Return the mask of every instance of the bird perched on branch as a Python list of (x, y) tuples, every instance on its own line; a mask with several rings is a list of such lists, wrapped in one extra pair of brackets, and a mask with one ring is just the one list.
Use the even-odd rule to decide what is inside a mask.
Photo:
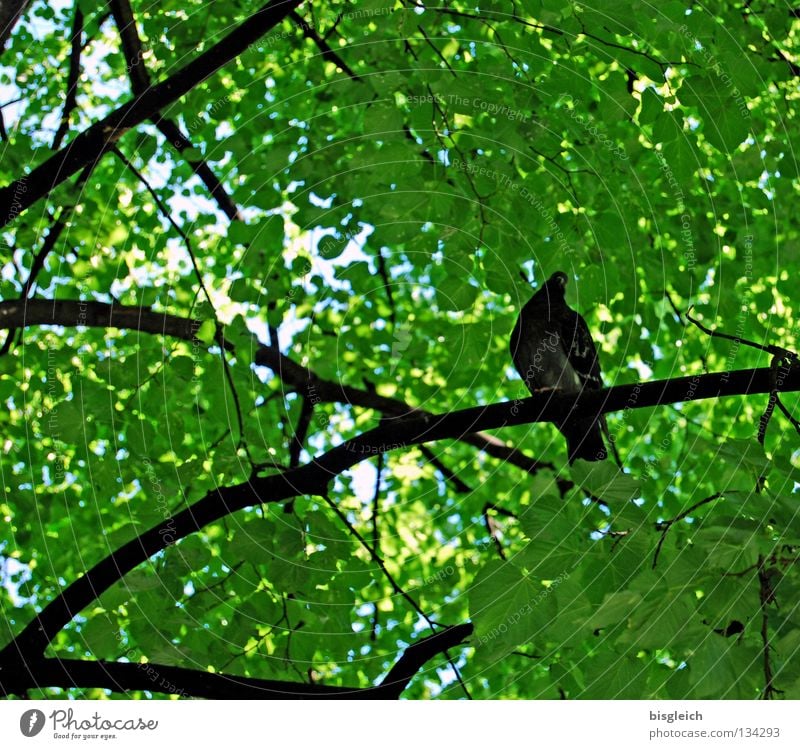
[[(565, 300), (565, 288), (569, 278), (561, 271), (553, 274), (523, 307), (511, 334), (510, 351), (515, 368), (532, 394), (551, 390), (566, 394), (578, 394), (584, 389), (596, 390), (602, 387), (601, 373), (596, 349), (587, 325), (582, 316), (568, 306)], [(603, 423), (602, 418), (576, 416), (568, 417), (555, 424), (566, 439), (569, 464), (578, 459), (590, 461), (606, 460), (607, 454), (602, 435)]]

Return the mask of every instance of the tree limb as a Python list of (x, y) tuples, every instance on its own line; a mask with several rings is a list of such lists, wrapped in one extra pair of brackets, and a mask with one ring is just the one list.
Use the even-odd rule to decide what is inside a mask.
[[(589, 418), (608, 412), (721, 397), (769, 393), (773, 386), (770, 367), (690, 376), (646, 383), (622, 385), (595, 391), (585, 391), (578, 395), (541, 393), (522, 400), (502, 402), (438, 415), (430, 414), (388, 422), (348, 440), (296, 469), (264, 477), (256, 476), (245, 482), (212, 490), (196, 503), (139, 535), (110, 554), (69, 585), (34, 618), (0, 653), (0, 684), (19, 669), (26, 670), (26, 660), (40, 655), (56, 635), (89, 604), (132, 569), (177, 541), (238, 510), (262, 503), (277, 503), (306, 494), (325, 497), (330, 480), (368, 457), (418, 444), (454, 438), (483, 429), (493, 429), (547, 421), (556, 423), (570, 413), (579, 412)], [(781, 384), (782, 391), (800, 391), (800, 365), (795, 365)]]
[(71, 50), (69, 62), (66, 96), (60, 123), (52, 145), (53, 150), (59, 149), (68, 130), (70, 115), (77, 106), (77, 93), (80, 74), (80, 58), (82, 50), (83, 24), (83, 14), (77, 1), (75, 4), (73, 25), (71, 33)]
[(143, 93), (124, 104), (79, 134), (65, 147), (30, 172), (0, 189), (0, 226), (4, 226), (80, 169), (99, 160), (128, 130), (157, 115), (159, 111), (176, 101), (237, 56), (284, 19), (303, 0), (271, 0), (221, 40), (166, 80), (148, 87)]
[[(115, 305), (95, 301), (51, 300), (33, 300), (0, 302), (0, 328), (22, 328), (34, 325), (53, 325), (127, 329), (159, 335), (164, 335), (204, 345), (195, 335), (202, 321), (135, 306)], [(274, 345), (257, 344), (254, 360), (256, 365), (268, 367), (290, 388), (308, 397), (312, 403), (339, 403), (376, 410), (390, 417), (403, 418), (426, 413), (402, 401), (348, 385), (322, 379), (309, 369), (297, 363), (281, 352), (274, 337)], [(479, 449), (491, 456), (534, 475), (541, 469), (555, 469), (552, 464), (534, 459), (520, 450), (508, 446), (501, 440), (488, 433), (462, 434), (458, 439)], [(228, 350), (232, 350), (231, 344), (223, 343)]]
[(10, 677), (1, 684), (3, 694), (19, 694), (34, 687), (99, 688), (121, 693), (132, 691), (149, 691), (195, 698), (222, 699), (397, 699), (420, 669), (434, 657), (459, 644), (472, 633), (473, 624), (465, 623), (439, 632), (416, 642), (406, 649), (378, 686), (355, 688), (253, 678), (150, 663), (134, 663), (52, 658), (41, 658), (29, 664), (28, 674), (17, 679)]
[[(109, 0), (115, 22), (120, 34), (122, 49), (131, 83), (132, 93), (137, 96), (143, 94), (152, 84), (144, 59), (142, 44), (138, 33), (134, 16), (128, 0)], [(204, 183), (220, 208), (230, 220), (240, 220), (241, 216), (237, 207), (214, 172), (203, 159), (187, 159), (188, 164)], [(193, 147), (191, 142), (174, 121), (156, 115), (153, 122), (169, 143), (181, 153)]]

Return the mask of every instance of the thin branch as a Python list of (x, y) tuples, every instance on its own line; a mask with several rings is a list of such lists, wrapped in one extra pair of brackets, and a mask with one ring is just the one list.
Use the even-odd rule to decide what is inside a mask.
[[(24, 300), (31, 295), (38, 276), (45, 266), (46, 260), (55, 247), (75, 208), (75, 204), (63, 206), (57, 218), (50, 227), (40, 249), (34, 257), (27, 277), (20, 294), (20, 301)], [(83, 187), (93, 170), (93, 164), (83, 170), (75, 181), (74, 187), (77, 194), (81, 195)], [(11, 349), (16, 329), (10, 329), (0, 350), (0, 356), (6, 355)]]
[(384, 285), (384, 290), (386, 294), (390, 312), (389, 317), (392, 327), (392, 333), (395, 334), (396, 320), (396, 312), (392, 289), (392, 283), (388, 271), (385, 258), (380, 247), (377, 249), (376, 261), (378, 272)]
[[(381, 486), (385, 461), (385, 456), (382, 452), (378, 457), (376, 469), (376, 478), (372, 501), (371, 516), (371, 536), (372, 546), (380, 557), (381, 552), (381, 539), (379, 525), (380, 506)], [(370, 639), (374, 642), (377, 638), (377, 629), (379, 625), (379, 609), (377, 601), (373, 605), (373, 612), (372, 625)]]
[(301, 30), (305, 38), (311, 39), (319, 49), (323, 59), (330, 61), (355, 81), (361, 81), (361, 79), (342, 59), (327, 42), (303, 17), (298, 14), (296, 10), (290, 12), (289, 17)]
[(506, 554), (497, 534), (497, 529), (494, 522), (489, 513), (493, 506), (487, 502), (482, 511), (482, 515), (486, 529), (496, 548), (499, 555), (502, 560), (506, 560)]
[(654, 553), (652, 568), (656, 567), (661, 550), (669, 530), (675, 523), (679, 522), (689, 516), (699, 508), (724, 496), (724, 492), (719, 492), (703, 499), (694, 504), (684, 511), (675, 517), (669, 520), (662, 521), (656, 525), (656, 529), (661, 531), (661, 535)]
[(146, 178), (118, 148), (113, 147), (112, 151), (143, 185), (151, 196), (161, 214), (173, 228), (183, 241), (199, 286), (215, 314), (216, 320), (216, 312), (210, 295), (204, 283), (191, 240), (181, 226), (174, 220), (169, 209)]
[(764, 445), (766, 436), (767, 429), (777, 403), (778, 396), (777, 385), (777, 369), (783, 359), (776, 356), (771, 360), (772, 382), (773, 386), (770, 392), (768, 402), (763, 413), (760, 418), (757, 437), (759, 444)]
[[(129, 0), (110, 0), (110, 5), (120, 36), (124, 55), (133, 93), (139, 95), (143, 94), (151, 84), (150, 76), (144, 61), (144, 51)], [(230, 220), (241, 220), (241, 215), (236, 205), (227, 193), (223, 185), (204, 159), (193, 159), (187, 159), (188, 164), (206, 185), (211, 195), (215, 199), (222, 210)], [(175, 122), (159, 115), (153, 118), (153, 122), (169, 143), (181, 153), (193, 147), (188, 137), (183, 134)]]
[(441, 52), (427, 35), (422, 25), (418, 25), (417, 27), (427, 44), (433, 49), (435, 53), (443, 63), (448, 71), (455, 77), (458, 76)]
[(322, 494), (323, 498), (347, 529), (358, 541), (379, 568), (395, 593), (405, 600), (411, 607), (428, 625), (434, 632), (437, 627), (445, 626), (431, 619), (409, 593), (403, 589), (388, 570), (384, 561), (376, 549), (368, 543), (340, 509), (337, 504), (330, 499), (326, 494)]
[(289, 469), (297, 468), (300, 464), (300, 459), (301, 453), (304, 448), (314, 409), (314, 404), (311, 399), (305, 396), (301, 396), (301, 408), (297, 423), (289, 447)]
[(697, 327), (703, 332), (710, 336), (732, 341), (739, 345), (744, 345), (783, 358), (785, 357), (794, 360), (798, 360), (798, 355), (794, 352), (784, 348), (771, 344), (762, 344), (734, 335), (727, 334), (714, 329), (710, 329), (691, 316), (690, 313), (694, 305), (691, 305), (685, 314), (686, 319)]
[(419, 449), (425, 458), (443, 477), (447, 481), (451, 484), (456, 492), (460, 494), (466, 494), (472, 491), (471, 487), (464, 482), (461, 478), (441, 461), (429, 447), (422, 445)]
[(776, 601), (770, 577), (770, 571), (765, 565), (764, 557), (759, 554), (758, 563), (759, 595), (762, 618), (760, 631), (762, 642), (763, 666), (765, 684), (762, 699), (767, 700), (772, 699), (781, 692), (774, 686), (774, 676), (771, 663), (771, 649), (769, 635), (769, 617), (768, 606)]
[(71, 34), (71, 53), (70, 53), (66, 95), (60, 124), (54, 138), (51, 148), (56, 151), (60, 147), (69, 128), (70, 115), (77, 106), (77, 92), (80, 73), (80, 60), (82, 48), (83, 24), (83, 14), (78, 2), (75, 2), (73, 24)]

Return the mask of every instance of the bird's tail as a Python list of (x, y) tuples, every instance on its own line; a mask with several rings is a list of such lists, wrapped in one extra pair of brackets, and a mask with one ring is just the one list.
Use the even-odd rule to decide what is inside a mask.
[(566, 439), (568, 452), (568, 461), (571, 465), (575, 460), (600, 461), (607, 459), (608, 455), (602, 434), (601, 422), (597, 419), (584, 419), (579, 418), (568, 420), (558, 427)]

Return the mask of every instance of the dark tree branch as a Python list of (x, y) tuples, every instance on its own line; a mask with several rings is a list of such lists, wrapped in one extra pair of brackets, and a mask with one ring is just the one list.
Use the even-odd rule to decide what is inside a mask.
[(423, 456), (442, 476), (447, 481), (451, 484), (456, 492), (460, 494), (466, 494), (472, 491), (471, 487), (464, 482), (460, 477), (440, 460), (431, 449), (424, 445), (420, 445), (420, 450)]
[(30, 3), (30, 0), (4, 0), (0, 5), (0, 53), (4, 50), (5, 45), (14, 27)]
[(762, 616), (761, 630), (763, 665), (765, 684), (761, 699), (767, 700), (772, 699), (782, 691), (774, 686), (774, 675), (771, 663), (771, 648), (769, 636), (769, 614), (768, 609), (769, 605), (775, 602), (775, 597), (769, 568), (765, 567), (765, 558), (759, 554), (758, 565), (758, 573), (760, 608)]
[[(770, 368), (690, 376), (639, 384), (622, 385), (596, 391), (584, 391), (578, 396), (543, 393), (518, 401), (497, 403), (438, 415), (429, 414), (382, 424), (343, 443), (296, 469), (264, 477), (254, 476), (248, 481), (212, 490), (196, 503), (139, 535), (110, 554), (69, 585), (34, 618), (0, 653), (0, 685), (11, 674), (26, 669), (25, 661), (41, 655), (48, 644), (72, 619), (113, 584), (134, 568), (171, 544), (238, 510), (262, 503), (278, 503), (306, 494), (327, 498), (327, 487), (333, 478), (369, 457), (418, 444), (453, 438), (483, 429), (493, 429), (532, 423), (561, 421), (570, 413), (580, 412), (587, 418), (595, 418), (604, 413), (626, 409), (651, 407), (678, 401), (687, 402), (713, 398), (770, 393), (772, 384)], [(782, 391), (800, 391), (800, 366), (794, 366), (781, 385)]]
[(98, 161), (127, 131), (156, 116), (159, 111), (176, 101), (237, 56), (284, 19), (303, 0), (272, 0), (243, 22), (228, 35), (169, 78), (154, 85), (78, 135), (65, 147), (30, 172), (0, 189), (0, 226), (4, 226), (79, 170)]
[(361, 79), (341, 58), (330, 46), (325, 39), (301, 16), (294, 9), (289, 15), (292, 21), (299, 27), (306, 38), (312, 40), (320, 51), (322, 57), (326, 60), (333, 63), (351, 78), (359, 82)]
[(313, 402), (306, 396), (301, 396), (301, 409), (291, 442), (289, 448), (289, 467), (293, 469), (300, 465), (300, 454), (304, 447), (313, 414), (314, 406)]
[[(128, 0), (109, 0), (115, 22), (120, 34), (122, 48), (130, 78), (132, 91), (137, 96), (143, 94), (151, 84), (149, 73), (145, 65), (142, 43), (138, 33), (134, 16)], [(221, 182), (203, 159), (187, 159), (187, 163), (205, 184), (221, 209), (230, 220), (240, 220), (241, 216), (237, 207), (226, 191)], [(157, 115), (153, 122), (169, 143), (181, 153), (193, 147), (188, 137), (183, 134), (175, 122)]]
[[(31, 295), (38, 276), (44, 267), (48, 256), (52, 252), (59, 240), (75, 207), (75, 204), (63, 207), (57, 218), (50, 227), (41, 247), (34, 257), (27, 277), (20, 295), (21, 302)], [(75, 182), (76, 191), (79, 196), (84, 185), (93, 170), (93, 166), (87, 166), (80, 174)], [(11, 349), (16, 331), (16, 328), (10, 328), (0, 351), (0, 356), (7, 354)]]
[(763, 351), (777, 357), (797, 360), (798, 356), (796, 353), (782, 347), (770, 344), (763, 344), (735, 335), (724, 333), (715, 329), (711, 329), (702, 324), (700, 321), (690, 315), (693, 306), (690, 307), (685, 314), (686, 319), (710, 337), (715, 337), (732, 341), (738, 345), (743, 344), (743, 345)]
[(60, 124), (53, 141), (52, 149), (57, 150), (61, 146), (63, 139), (68, 131), (70, 115), (77, 105), (77, 92), (80, 73), (80, 58), (82, 50), (83, 22), (83, 14), (77, 1), (75, 4), (73, 24), (71, 35), (71, 53), (70, 53), (66, 95)]
[[(127, 329), (159, 335), (164, 335), (206, 345), (194, 337), (202, 322), (136, 306), (116, 305), (92, 301), (53, 300), (30, 300), (24, 303), (14, 301), (0, 302), (0, 328), (22, 328), (33, 325), (53, 325)], [(340, 383), (321, 379), (308, 368), (300, 365), (281, 352), (277, 345), (277, 338), (273, 336), (271, 346), (257, 345), (254, 363), (270, 368), (286, 386), (308, 397), (314, 402), (339, 403), (375, 410), (395, 419), (426, 414), (402, 401)], [(521, 451), (507, 446), (503, 441), (489, 434), (476, 433), (459, 436), (459, 440), (479, 449), (493, 457), (515, 466), (533, 475), (543, 469), (555, 470), (553, 464), (535, 460)], [(222, 342), (226, 350), (232, 350), (231, 344)]]
[(2, 684), (5, 694), (20, 694), (28, 689), (37, 687), (82, 688), (100, 688), (119, 693), (134, 691), (149, 691), (195, 698), (218, 699), (397, 699), (420, 669), (431, 659), (462, 642), (472, 633), (473, 624), (465, 623), (438, 632), (413, 644), (406, 649), (379, 685), (365, 688), (355, 688), (251, 678), (149, 663), (132, 663), (52, 658), (40, 658), (30, 664), (28, 674), (15, 681), (13, 677)]

